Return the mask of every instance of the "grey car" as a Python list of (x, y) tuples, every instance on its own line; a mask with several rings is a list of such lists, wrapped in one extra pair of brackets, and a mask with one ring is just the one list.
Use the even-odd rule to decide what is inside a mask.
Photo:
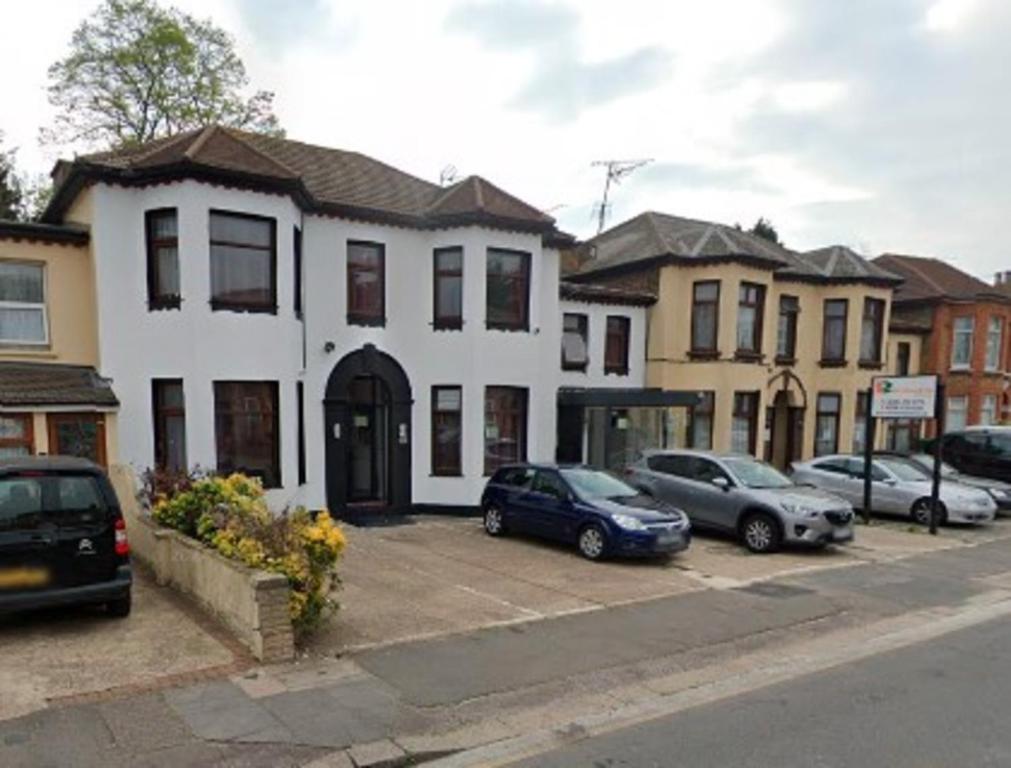
[[(930, 518), (931, 475), (913, 461), (904, 457), (875, 455), (871, 467), (873, 511), (910, 516), (920, 524), (929, 524)], [(864, 458), (848, 455), (830, 455), (793, 464), (793, 479), (799, 483), (809, 483), (837, 494), (858, 508), (863, 506), (864, 470)], [(995, 518), (996, 504), (986, 491), (942, 480), (939, 491), (941, 506), (941, 522), (974, 523), (989, 523)]]
[(785, 542), (818, 546), (852, 541), (854, 512), (850, 503), (841, 498), (814, 488), (800, 487), (772, 466), (747, 455), (725, 454), (688, 450), (648, 451), (626, 469), (626, 481), (658, 499), (671, 503), (685, 511), (694, 527), (730, 532), (738, 536), (747, 548), (756, 553), (774, 552)]
[[(997, 506), (997, 514), (1011, 514), (1011, 483), (993, 479), (974, 476), (962, 473), (946, 462), (941, 463), (941, 475), (943, 480), (981, 489), (987, 492), (993, 499)], [(934, 457), (926, 453), (909, 454), (908, 458), (930, 473), (932, 473)]]

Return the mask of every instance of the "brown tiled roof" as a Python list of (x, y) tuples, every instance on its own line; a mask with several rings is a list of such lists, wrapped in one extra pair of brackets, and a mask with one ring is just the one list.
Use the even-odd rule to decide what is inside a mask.
[(895, 302), (951, 299), (958, 301), (968, 301), (986, 297), (1000, 297), (995, 288), (976, 278), (939, 259), (896, 254), (884, 254), (873, 260), (876, 265), (902, 277), (904, 281), (895, 294)]
[(428, 228), (476, 223), (553, 235), (557, 232), (552, 218), (475, 175), (445, 189), (362, 154), (214, 125), (134, 147), (84, 156), (56, 167), (60, 182), (44, 218), (57, 221), (87, 178), (123, 184), (147, 184), (184, 178), (193, 178), (290, 195), (304, 208), (320, 213)]
[(655, 295), (647, 292), (635, 291), (607, 286), (595, 285), (591, 283), (574, 283), (562, 280), (559, 284), (559, 295), (561, 299), (606, 304), (637, 306), (648, 306), (653, 304), (658, 300)]
[(89, 232), (86, 227), (72, 224), (62, 225), (45, 224), (34, 222), (19, 222), (0, 219), (0, 240), (6, 240), (63, 244), (78, 245), (86, 245), (89, 240)]
[(109, 382), (98, 375), (93, 367), (44, 363), (0, 362), (0, 407), (91, 405), (102, 407), (116, 407), (118, 402)]
[(645, 212), (594, 237), (580, 247), (580, 256), (584, 258), (580, 267), (566, 276), (575, 281), (593, 280), (595, 275), (624, 270), (641, 268), (651, 263), (664, 262), (679, 263), (725, 261), (752, 263), (772, 270), (778, 278), (810, 282), (851, 281), (890, 285), (898, 283), (899, 278), (873, 265), (851, 250), (837, 246), (801, 254), (733, 226), (652, 212)]

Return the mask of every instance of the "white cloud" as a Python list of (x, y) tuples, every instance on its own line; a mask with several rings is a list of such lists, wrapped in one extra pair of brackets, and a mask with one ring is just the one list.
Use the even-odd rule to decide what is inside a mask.
[(846, 84), (839, 82), (827, 81), (788, 82), (773, 88), (772, 97), (775, 104), (784, 111), (793, 112), (818, 111), (834, 105), (843, 99), (846, 93)]
[(928, 8), (924, 18), (924, 25), (929, 32), (950, 32), (958, 29), (971, 15), (979, 7), (979, 0), (936, 0)]

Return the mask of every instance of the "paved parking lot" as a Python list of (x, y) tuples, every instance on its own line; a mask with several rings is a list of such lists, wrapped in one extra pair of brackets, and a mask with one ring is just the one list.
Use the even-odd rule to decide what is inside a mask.
[(22, 614), (0, 618), (0, 720), (25, 714), (53, 704), (115, 690), (134, 690), (185, 680), (201, 675), (227, 674), (246, 662), (245, 657), (223, 633), (168, 589), (156, 587), (142, 572), (135, 579), (132, 616), (121, 620), (108, 618), (101, 609), (83, 607)]
[(769, 556), (752, 556), (731, 539), (696, 535), (690, 549), (666, 561), (616, 561), (590, 564), (573, 550), (525, 538), (492, 539), (484, 534), (478, 519), (418, 517), (410, 524), (387, 528), (348, 528), (349, 547), (342, 565), (343, 588), (337, 597), (344, 607), (307, 648), (313, 655), (331, 655), (363, 647), (562, 615), (710, 588), (725, 589), (780, 576), (896, 559), (941, 549), (960, 548), (1011, 535), (1011, 520), (1001, 520), (987, 528), (945, 528), (937, 538), (902, 521), (876, 521), (870, 526), (859, 526), (854, 545), (822, 550), (788, 550)]

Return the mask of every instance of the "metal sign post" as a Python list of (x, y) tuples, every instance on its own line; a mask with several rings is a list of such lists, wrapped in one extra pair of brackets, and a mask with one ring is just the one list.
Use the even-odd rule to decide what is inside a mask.
[(939, 513), (939, 498), (941, 456), (940, 439), (944, 431), (943, 396), (944, 388), (935, 374), (926, 376), (873, 377), (869, 395), (867, 438), (864, 459), (864, 518), (867, 522), (872, 503), (871, 471), (873, 448), (873, 424), (875, 418), (892, 419), (935, 419), (936, 433), (930, 512), (930, 533), (936, 536)]
[(874, 429), (875, 421), (871, 404), (873, 397), (873, 386), (867, 390), (867, 405), (865, 417), (864, 473), (863, 503), (862, 516), (865, 524), (869, 524), (872, 500), (872, 483), (871, 472), (874, 438)]

